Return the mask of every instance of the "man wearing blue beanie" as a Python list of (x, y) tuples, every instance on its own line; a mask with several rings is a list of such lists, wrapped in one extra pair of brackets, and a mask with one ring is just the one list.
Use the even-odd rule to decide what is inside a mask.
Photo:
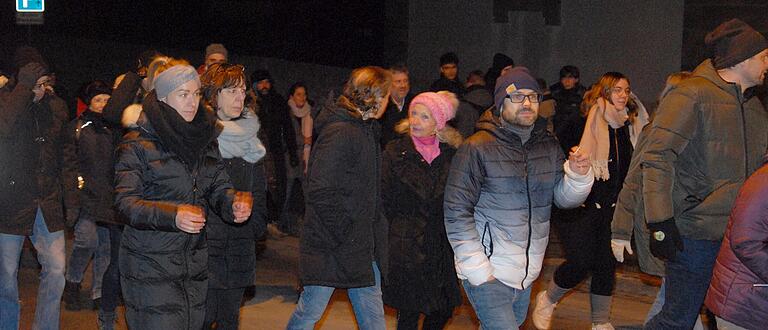
[(575, 149), (566, 160), (561, 147), (553, 135), (546, 130), (546, 120), (537, 118), (541, 93), (538, 84), (525, 67), (515, 67), (498, 78), (494, 91), (495, 108), (483, 114), (477, 125), (478, 131), (466, 140), (456, 153), (447, 182), (444, 200), (445, 224), (449, 241), (454, 251), (457, 273), (484, 329), (511, 329), (520, 326), (525, 318), (530, 300), (530, 287), (541, 271), (549, 233), (550, 208), (553, 202), (560, 208), (572, 208), (581, 204), (589, 194), (594, 180), (588, 157)]

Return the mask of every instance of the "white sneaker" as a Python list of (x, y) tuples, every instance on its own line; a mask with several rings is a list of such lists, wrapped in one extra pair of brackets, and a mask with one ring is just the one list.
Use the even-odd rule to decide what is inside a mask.
[(546, 294), (547, 290), (539, 292), (536, 297), (536, 301), (534, 309), (532, 314), (532, 318), (534, 326), (538, 329), (545, 330), (550, 328), (553, 313), (557, 303), (551, 303), (548, 298)]
[(614, 330), (614, 328), (611, 323), (604, 323), (598, 324), (592, 323), (592, 325), (591, 329), (594, 330)]

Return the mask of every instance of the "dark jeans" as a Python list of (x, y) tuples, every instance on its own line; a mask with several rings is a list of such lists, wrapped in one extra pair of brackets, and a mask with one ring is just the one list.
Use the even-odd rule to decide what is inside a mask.
[(114, 312), (118, 304), (121, 291), (119, 264), (118, 258), (123, 227), (122, 225), (110, 225), (102, 225), (107, 228), (109, 232), (110, 244), (110, 262), (104, 274), (102, 282), (102, 293), (100, 306), (101, 312)]
[(206, 304), (205, 329), (210, 329), (215, 322), (217, 326), (216, 329), (221, 330), (226, 330), (230, 329), (237, 330), (239, 321), (239, 311), (245, 288), (221, 289), (208, 289)]
[(674, 261), (666, 261), (665, 291), (665, 301), (661, 311), (645, 325), (645, 329), (691, 329), (696, 321), (710, 283), (715, 260), (720, 249), (721, 241), (694, 240), (683, 238), (684, 250), (679, 251)]
[(574, 218), (568, 220), (553, 222), (562, 243), (566, 258), (565, 262), (555, 271), (554, 280), (558, 287), (568, 289), (573, 288), (590, 275), (592, 275), (590, 290), (592, 294), (611, 296), (615, 282), (615, 260), (610, 246), (611, 234), (611, 224), (614, 208), (609, 205), (602, 206), (598, 209), (593, 205), (572, 211), (577, 213)]
[[(422, 330), (442, 330), (447, 322), (449, 321), (452, 316), (452, 310), (446, 310), (444, 311), (436, 311), (430, 314), (425, 315)], [(397, 319), (397, 330), (418, 330), (418, 322), (421, 313), (417, 311), (398, 310)]]

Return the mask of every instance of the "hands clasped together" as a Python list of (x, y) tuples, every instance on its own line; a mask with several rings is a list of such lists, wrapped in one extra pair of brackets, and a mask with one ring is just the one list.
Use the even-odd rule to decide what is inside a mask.
[[(178, 205), (175, 221), (177, 228), (184, 232), (192, 234), (199, 234), (204, 227), (206, 222), (205, 213), (202, 207), (186, 204)], [(232, 206), (235, 223), (242, 223), (248, 220), (250, 216), (252, 208), (253, 200), (251, 193), (237, 191)]]

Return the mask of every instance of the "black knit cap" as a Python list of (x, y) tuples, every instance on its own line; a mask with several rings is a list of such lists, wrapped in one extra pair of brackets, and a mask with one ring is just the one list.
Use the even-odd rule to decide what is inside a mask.
[(112, 91), (111, 86), (103, 81), (99, 80), (94, 80), (86, 86), (83, 90), (82, 99), (83, 97), (83, 102), (89, 105), (93, 97), (102, 94), (111, 95)]
[(705, 39), (705, 44), (713, 50), (713, 54), (712, 61), (715, 69), (722, 69), (731, 67), (748, 59), (767, 48), (768, 44), (764, 36), (760, 33), (744, 22), (738, 19), (732, 19), (723, 23), (708, 34)]
[(251, 81), (254, 85), (260, 81), (264, 80), (268, 80), (272, 83), (272, 77), (268, 70), (257, 70), (252, 73), (251, 77)]

